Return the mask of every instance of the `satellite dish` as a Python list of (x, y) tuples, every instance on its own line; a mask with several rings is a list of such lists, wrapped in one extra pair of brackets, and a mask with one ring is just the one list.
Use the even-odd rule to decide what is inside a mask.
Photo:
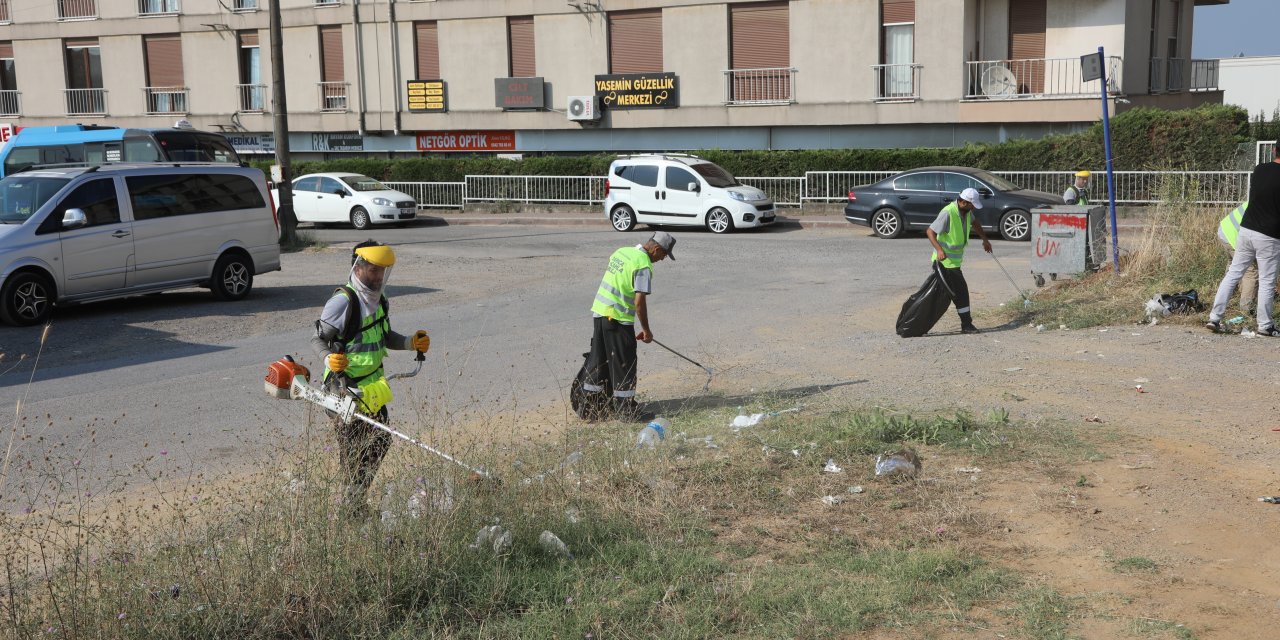
[(1017, 80), (1013, 72), (1006, 67), (997, 65), (988, 67), (982, 74), (981, 84), (984, 94), (988, 96), (1009, 96), (1017, 94)]

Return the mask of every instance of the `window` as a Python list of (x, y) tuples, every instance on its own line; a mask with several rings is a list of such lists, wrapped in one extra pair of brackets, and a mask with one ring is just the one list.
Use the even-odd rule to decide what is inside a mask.
[(345, 80), (342, 25), (333, 25), (319, 27), (321, 68), (321, 111), (347, 111), (347, 94)]
[(1032, 94), (1043, 93), (1044, 79), (1044, 59), (1046, 55), (1046, 33), (1047, 17), (1046, 0), (1020, 0), (1009, 5), (1009, 42), (1010, 60), (1014, 61), (1012, 70), (1017, 81), (1019, 94)]
[(168, 15), (180, 13), (180, 0), (139, 0), (139, 13), (142, 15)]
[(653, 187), (657, 185), (658, 167), (654, 165), (621, 165), (616, 170), (616, 175), (623, 178), (631, 181), (641, 186)]
[(9, 0), (0, 0), (0, 23), (11, 23), (11, 18), (9, 6)]
[(729, 90), (729, 103), (786, 103), (792, 101), (789, 48), (789, 5), (784, 2), (730, 4), (730, 53), (731, 83)]
[(655, 73), (664, 71), (662, 49), (663, 51), (662, 11), (658, 10), (621, 11), (608, 13), (609, 63), (610, 73), (618, 74), (633, 73)]
[(76, 208), (83, 210), (88, 220), (88, 226), (93, 226), (117, 223), (121, 221), (120, 210), (114, 178), (103, 178), (87, 182), (75, 188), (53, 211), (51, 216), (59, 221), (66, 210)]
[(259, 33), (255, 30), (240, 31), (237, 35), (239, 47), (238, 59), (240, 90), (240, 107), (241, 111), (259, 112), (265, 110), (265, 86), (262, 82), (260, 60)]
[(294, 191), (311, 192), (318, 192), (319, 188), (319, 177), (311, 177), (296, 181), (293, 186)]
[(666, 170), (665, 180), (666, 188), (673, 190), (684, 191), (691, 191), (688, 184), (699, 184), (699, 182), (692, 172), (678, 167), (668, 167)]
[(162, 158), (159, 148), (150, 136), (129, 136), (124, 139), (124, 156), (127, 161), (136, 162), (160, 162)]
[(265, 203), (255, 183), (244, 176), (211, 173), (213, 174), (176, 174), (126, 177), (126, 181), (136, 221), (181, 215), (187, 215), (264, 207)]
[(101, 56), (97, 38), (90, 39), (72, 39), (66, 41), (66, 63), (67, 85), (68, 89), (101, 89), (103, 86)]
[(147, 113), (159, 114), (187, 113), (187, 93), (184, 87), (184, 79), (181, 38), (179, 34), (143, 35), (146, 76)]
[(889, 66), (885, 70), (881, 90), (881, 97), (914, 96), (914, 79), (910, 65), (914, 63), (914, 40), (915, 0), (882, 0), (881, 10), (882, 20), (881, 47), (881, 63)]
[(415, 61), (416, 79), (440, 79), (437, 22), (414, 22), (415, 42)]
[(985, 187), (973, 178), (962, 174), (950, 173), (943, 173), (943, 191), (958, 193), (967, 188), (981, 189)]
[(232, 10), (236, 12), (247, 11), (256, 11), (258, 8), (258, 0), (233, 0)]
[(537, 77), (536, 66), (534, 23), (533, 17), (510, 17), (508, 21), (509, 67), (510, 77)]
[(21, 115), (16, 79), (16, 67), (14, 58), (12, 42), (3, 40), (0, 44), (0, 116), (6, 116)]
[(226, 139), (222, 135), (200, 132), (164, 131), (153, 134), (168, 160), (182, 162), (210, 162), (239, 164), (239, 157)]
[[(48, 200), (69, 183), (67, 178), (52, 178), (11, 175), (0, 181), (0, 221), (7, 223), (20, 223), (25, 221), (37, 212)], [(22, 150), (15, 148), (14, 153)]]
[(324, 177), (320, 177), (318, 184), (318, 192), (326, 194), (334, 194), (340, 191), (345, 194), (346, 192), (338, 181), (332, 178)]
[(897, 178), (894, 182), (894, 189), (899, 190), (928, 191), (938, 191), (939, 174), (933, 173), (918, 173), (904, 176)]
[(713, 163), (705, 162), (691, 165), (691, 168), (705, 179), (710, 186), (717, 187), (723, 187), (738, 186), (739, 184), (735, 177), (726, 170)]

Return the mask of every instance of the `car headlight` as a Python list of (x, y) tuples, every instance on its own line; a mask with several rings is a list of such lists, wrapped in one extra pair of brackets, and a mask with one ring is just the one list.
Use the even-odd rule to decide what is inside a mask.
[(749, 199), (745, 195), (739, 192), (733, 191), (729, 191), (728, 194), (731, 198), (740, 201), (746, 201)]
[(374, 205), (381, 206), (387, 206), (385, 207), (393, 206), (393, 202), (389, 199), (380, 197), (375, 197), (372, 201)]

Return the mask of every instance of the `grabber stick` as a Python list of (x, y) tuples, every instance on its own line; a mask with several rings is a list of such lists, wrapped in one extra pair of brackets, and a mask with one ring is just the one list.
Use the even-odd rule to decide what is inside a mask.
[(1024, 301), (1024, 307), (1030, 307), (1032, 303), (1029, 298), (1017, 284), (995, 255), (993, 251), (990, 255), (1018, 292)]
[(708, 374), (708, 378), (704, 386), (704, 390), (709, 389), (710, 382), (713, 376), (713, 372), (710, 368), (706, 367), (669, 347), (654, 338), (652, 341), (673, 354), (695, 365), (702, 369)]

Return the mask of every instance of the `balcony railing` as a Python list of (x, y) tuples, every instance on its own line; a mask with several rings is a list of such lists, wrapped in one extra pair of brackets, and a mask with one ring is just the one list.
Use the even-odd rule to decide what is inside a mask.
[(232, 8), (233, 12), (242, 12), (257, 11), (259, 8), (259, 4), (258, 0), (233, 0)]
[(1193, 60), (1178, 58), (1152, 58), (1150, 62), (1150, 72), (1149, 89), (1152, 94), (1188, 91), (1213, 91), (1218, 89), (1218, 60)]
[(734, 69), (724, 71), (725, 81), (725, 91), (724, 104), (729, 105), (769, 105), (790, 104), (795, 102), (795, 78), (797, 70), (793, 68), (763, 68), (761, 69)]
[[(1100, 89), (1100, 80), (1083, 81), (1081, 74), (1080, 58), (1047, 58), (1043, 59), (1033, 59), (966, 62), (966, 99), (992, 99), (999, 100), (1032, 98), (1043, 99), (1078, 98), (1098, 96)], [(1107, 58), (1106, 75), (1109, 95), (1119, 95), (1121, 84), (1122, 59), (1116, 55)]]
[(262, 84), (238, 84), (237, 89), (239, 96), (239, 111), (246, 113), (260, 113), (265, 111), (266, 99), (266, 86)]
[(0, 24), (7, 24), (11, 23), (11, 17), (9, 5), (9, 0), (0, 0)]
[(146, 95), (146, 113), (150, 115), (171, 114), (189, 114), (188, 103), (188, 89), (184, 87), (143, 87)]
[(96, 0), (57, 0), (58, 12), (58, 20), (67, 20), (93, 19), (98, 17), (96, 6)]
[(66, 96), (67, 116), (84, 116), (107, 115), (107, 90), (102, 88), (90, 88), (86, 89), (69, 89), (63, 90)]
[(347, 98), (348, 90), (348, 83), (344, 82), (318, 82), (320, 98), (320, 110), (323, 112), (344, 112), (348, 111), (348, 102)]
[(16, 90), (0, 90), (0, 117), (15, 117), (21, 115), (21, 109), (20, 92)]
[(914, 101), (920, 99), (920, 78), (922, 65), (912, 64), (894, 64), (890, 65), (873, 65), (872, 68), (876, 78), (876, 100), (882, 102), (905, 101)]
[(180, 0), (138, 0), (138, 13), (142, 16), (153, 16), (176, 15), (181, 12)]
[(341, 4), (341, 0), (314, 0), (314, 6), (336, 6)]
[(1219, 75), (1219, 61), (1215, 59), (1192, 59), (1191, 64), (1191, 91), (1215, 91), (1219, 89), (1218, 83)]

